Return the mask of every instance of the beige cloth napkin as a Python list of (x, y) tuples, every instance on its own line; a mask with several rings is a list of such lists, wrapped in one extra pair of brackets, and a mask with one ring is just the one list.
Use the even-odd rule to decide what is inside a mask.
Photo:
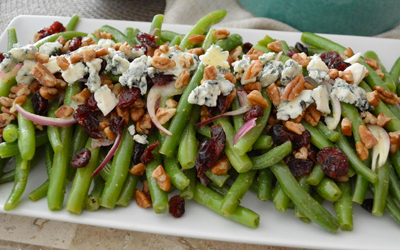
[[(235, 0), (166, 0), (166, 5), (164, 22), (168, 23), (189, 24), (193, 24), (203, 16), (208, 13), (214, 10), (221, 9), (227, 10), (227, 15), (221, 23), (226, 27), (245, 28), (288, 31), (298, 31), (298, 30), (284, 23), (269, 18), (253, 17), (255, 16), (246, 10)], [(378, 35), (376, 37), (391, 38), (395, 38), (400, 39), (400, 25), (391, 30)]]

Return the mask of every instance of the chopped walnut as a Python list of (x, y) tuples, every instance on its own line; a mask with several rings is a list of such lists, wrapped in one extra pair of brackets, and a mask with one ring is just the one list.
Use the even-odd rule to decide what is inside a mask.
[(363, 142), (365, 146), (369, 149), (376, 145), (378, 142), (377, 140), (367, 127), (364, 125), (360, 125), (358, 131), (360, 137), (362, 142)]
[(204, 48), (194, 48), (187, 51), (189, 53), (196, 54), (198, 56), (203, 55), (205, 53)]
[(79, 53), (74, 53), (70, 55), (70, 60), (71, 64), (74, 64), (83, 60), (83, 55), (80, 51)]
[(266, 99), (263, 98), (261, 92), (257, 90), (254, 90), (247, 95), (248, 104), (251, 106), (255, 106), (257, 105), (263, 108), (264, 109), (268, 107), (268, 103)]
[(354, 82), (354, 78), (352, 73), (353, 72), (349, 70), (345, 70), (344, 72), (343, 70), (343, 75), (340, 77), (344, 80), (349, 83), (353, 83)]
[(376, 60), (371, 58), (366, 58), (364, 59), (365, 63), (366, 63), (374, 70), (376, 70), (380, 68), (380, 66)]
[(65, 45), (66, 41), (67, 42), (64, 36), (59, 36), (56, 41), (63, 45)]
[(247, 80), (251, 79), (255, 77), (261, 72), (263, 68), (262, 63), (260, 60), (254, 60), (244, 73), (243, 75), (243, 79), (246, 80)]
[(87, 49), (82, 51), (83, 61), (85, 63), (89, 62), (96, 58), (96, 53), (94, 49)]
[(72, 99), (77, 102), (84, 103), (90, 98), (91, 94), (90, 90), (88, 88), (84, 88), (82, 91), (72, 96)]
[(6, 126), (11, 123), (11, 121), (15, 120), (15, 116), (11, 115), (7, 113), (1, 113), (0, 116), (0, 127), (2, 128)]
[(286, 123), (284, 124), (286, 128), (290, 131), (295, 133), (301, 135), (305, 130), (304, 126), (300, 123), (295, 123), (291, 121), (286, 121), (288, 122), (284, 122)]
[(184, 68), (178, 76), (175, 82), (175, 88), (179, 89), (189, 84), (190, 76), (190, 74), (189, 70), (185, 69)]
[(120, 116), (124, 118), (124, 122), (126, 126), (127, 124), (128, 126), (130, 117), (130, 112), (128, 108), (121, 108), (117, 105), (115, 108), (115, 110), (118, 116)]
[(379, 69), (375, 70), (375, 71), (380, 78), (383, 79), (384, 79), (385, 75), (385, 73), (380, 69)]
[(267, 87), (266, 92), (271, 101), (276, 108), (280, 103), (280, 93), (278, 87), (275, 83), (272, 83), (271, 85)]
[(398, 98), (396, 94), (387, 90), (380, 86), (375, 86), (374, 89), (375, 90), (377, 91), (380, 98), (383, 101), (390, 104), (395, 104), (398, 100)]
[(27, 96), (31, 94), (31, 92), (28, 85), (23, 83), (19, 83), (18, 85), (15, 85), (11, 87), (10, 92), (15, 94), (15, 96), (27, 95), (25, 96)]
[(381, 127), (384, 127), (393, 119), (389, 117), (384, 113), (380, 113), (377, 118), (377, 122), (376, 124)]
[(200, 121), (202, 122), (207, 120), (211, 118), (210, 114), (206, 106), (204, 104), (201, 108), (200, 115)]
[(242, 51), (242, 47), (241, 46), (237, 46), (237, 47), (229, 52), (229, 55), (227, 60), (230, 65), (234, 62), (238, 60), (240, 55), (241, 55)]
[(91, 39), (93, 38), (89, 37), (83, 37), (81, 41), (81, 47), (83, 47), (96, 44), (96, 42)]
[(185, 54), (181, 56), (180, 56), (178, 60), (179, 64), (183, 67), (185, 68), (189, 68), (194, 65), (193, 57), (189, 55)]
[(57, 81), (54, 75), (42, 64), (38, 62), (37, 64), (33, 66), (31, 70), (32, 74), (39, 82), (48, 87), (54, 87), (57, 83)]
[(194, 35), (191, 35), (188, 39), (189, 42), (194, 45), (202, 43), (204, 41), (205, 37), (204, 35), (192, 34)]
[(267, 124), (272, 126), (280, 123), (281, 121), (276, 118), (276, 115), (270, 114), (269, 118), (268, 116), (268, 120)]
[(253, 83), (249, 83), (245, 85), (244, 86), (243, 88), (246, 93), (249, 94), (251, 91), (256, 90), (260, 92), (261, 92), (262, 88), (261, 84), (258, 82), (251, 82)]
[(342, 133), (347, 136), (352, 136), (352, 121), (348, 118), (346, 117), (342, 119), (341, 128)]
[(5, 107), (11, 107), (13, 104), (14, 99), (13, 99), (6, 97), (0, 97), (0, 104)]
[(226, 38), (228, 35), (229, 37), (230, 32), (228, 30), (224, 29), (219, 29), (221, 30), (216, 30), (213, 32), (214, 38), (215, 36), (216, 40), (220, 40)]
[(356, 151), (358, 156), (361, 161), (365, 161), (368, 158), (369, 154), (368, 148), (365, 146), (363, 142), (357, 142), (356, 145)]
[(151, 62), (151, 65), (155, 68), (163, 71), (174, 68), (176, 65), (175, 61), (165, 57), (155, 56), (154, 56)]
[(205, 67), (202, 81), (211, 80), (215, 80), (217, 75), (217, 71), (215, 67), (216, 66), (210, 65), (209, 65)]
[(132, 46), (130, 45), (126, 42), (120, 45), (122, 46), (119, 47), (119, 51), (123, 52), (125, 55), (129, 57), (130, 55), (131, 57), (132, 51)]
[(311, 104), (306, 110), (304, 116), (305, 121), (310, 124), (310, 125), (315, 126), (317, 125), (321, 117), (321, 112), (316, 109), (316, 105), (315, 104)]
[(157, 113), (156, 111), (156, 116), (159, 121), (162, 125), (166, 123), (174, 116), (176, 112), (176, 108), (158, 108)]
[(150, 198), (143, 192), (140, 190), (136, 189), (135, 192), (135, 199), (138, 206), (142, 208), (150, 208), (152, 206), (152, 202)]
[(110, 33), (103, 31), (105, 32), (101, 32), (100, 34), (100, 38), (105, 39), (113, 39), (113, 35)]
[(115, 140), (117, 136), (110, 128), (111, 127), (105, 127), (103, 131), (106, 136), (109, 140)]
[(305, 105), (303, 105), (303, 111), (300, 115), (295, 118), (291, 119), (288, 120), (295, 123), (301, 123), (301, 122), (305, 116), (305, 112), (304, 108), (305, 110)]
[(42, 86), (39, 90), (40, 95), (44, 98), (48, 100), (52, 100), (56, 99), (58, 94), (58, 90), (55, 88), (51, 88), (46, 86)]
[(211, 167), (211, 172), (216, 175), (220, 175), (227, 174), (228, 170), (231, 168), (231, 164), (230, 164), (229, 160), (226, 155), (224, 155), (217, 161), (215, 165)]
[(36, 52), (35, 55), (36, 60), (41, 63), (44, 64), (44, 63), (48, 63), (49, 59), (49, 55), (42, 53)]
[(110, 90), (113, 90), (114, 86), (114, 85), (110, 77), (106, 75), (102, 74), (100, 74), (100, 76), (101, 86), (106, 85), (107, 85)]
[(133, 103), (132, 107), (137, 108), (144, 108), (145, 106), (145, 101), (144, 103), (143, 99), (139, 98)]
[(136, 124), (136, 131), (141, 135), (145, 134), (148, 135), (153, 127), (151, 119), (149, 114), (144, 114), (141, 118)]
[(363, 121), (367, 124), (375, 124), (377, 123), (377, 119), (375, 115), (374, 115), (368, 111), (364, 111), (360, 113), (360, 114), (363, 119)]
[(96, 55), (96, 59), (98, 57), (104, 56), (108, 54), (109, 54), (109, 52), (108, 48), (103, 48), (95, 50)]
[(98, 128), (100, 131), (104, 131), (105, 128), (109, 126), (109, 121), (108, 119), (104, 119), (101, 123), (100, 121)]
[(258, 60), (260, 56), (264, 54), (264, 52), (259, 50), (257, 50), (253, 48), (251, 48), (247, 53), (246, 55), (251, 59), (249, 60)]
[(19, 96), (17, 96), (14, 100), (13, 105), (10, 110), (11, 113), (16, 112), (16, 109), (15, 105), (17, 105), (22, 106), (27, 100), (27, 96), (23, 95)]
[(149, 188), (148, 181), (146, 180), (145, 179), (142, 183), (142, 191), (150, 200), (151, 198), (150, 190)]
[(301, 53), (295, 53), (292, 57), (292, 59), (298, 63), (303, 67), (307, 67), (310, 61), (311, 61), (310, 57), (309, 57), (303, 52)]
[(139, 121), (144, 114), (145, 112), (144, 108), (131, 108), (130, 111), (130, 118), (135, 122)]
[(343, 54), (348, 57), (352, 57), (354, 54), (353, 50), (349, 47), (347, 47), (344, 52)]
[(379, 95), (377, 90), (372, 91), (374, 92), (370, 92), (366, 93), (366, 96), (367, 100), (373, 107), (377, 107), (379, 104), (380, 100)]
[(400, 131), (395, 131), (397, 132), (389, 132), (390, 144), (390, 154), (393, 154), (399, 150), (400, 146)]
[(122, 91), (126, 89), (121, 83), (117, 83), (113, 86), (112, 91), (117, 98), (122, 92)]
[(172, 100), (171, 98), (167, 100), (166, 103), (166, 107), (169, 108), (176, 108), (178, 104), (178, 102), (176, 102), (173, 98)]
[(229, 81), (234, 84), (236, 83), (236, 79), (230, 71), (229, 73), (225, 73), (224, 75), (225, 79)]
[(233, 88), (229, 95), (226, 96), (227, 106), (226, 104), (226, 109), (229, 109), (231, 106), (232, 102), (236, 96), (237, 92), (236, 88)]
[(278, 52), (282, 51), (282, 44), (280, 40), (275, 40), (277, 41), (272, 42), (267, 45), (268, 49), (272, 50), (274, 52)]
[(166, 173), (162, 165), (160, 165), (152, 172), (151, 177), (156, 180), (157, 183), (161, 190), (162, 189), (164, 191), (169, 191), (169, 190), (171, 187), (171, 180), (170, 176)]
[(66, 86), (67, 88), (68, 83), (61, 79), (57, 79), (57, 83), (55, 87), (60, 90), (62, 90), (66, 89)]
[(302, 147), (297, 151), (296, 151), (293, 153), (295, 158), (300, 159), (307, 160), (308, 156), (308, 151), (307, 147), (304, 146)]
[(305, 81), (303, 75), (301, 74), (297, 76), (291, 81), (289, 83), (285, 88), (281, 96), (281, 100), (285, 100), (290, 101), (294, 100), (301, 92), (304, 88)]
[(146, 168), (145, 164), (141, 163), (139, 163), (135, 165), (129, 170), (130, 174), (137, 176), (142, 176), (144, 173), (146, 169)]
[(69, 61), (64, 57), (63, 56), (60, 56), (56, 57), (56, 62), (59, 67), (64, 71), (68, 69), (70, 65)]
[(34, 79), (30, 85), (29, 84), (28, 89), (32, 92), (30, 93), (34, 93), (38, 92), (41, 86), (41, 85), (38, 80)]
[(338, 77), (339, 77), (339, 71), (337, 69), (333, 68), (334, 69), (329, 69), (328, 74), (330, 78), (330, 79), (334, 79)]
[(59, 118), (66, 118), (72, 115), (74, 111), (74, 109), (68, 106), (64, 106), (64, 105), (60, 107), (55, 111), (55, 116)]

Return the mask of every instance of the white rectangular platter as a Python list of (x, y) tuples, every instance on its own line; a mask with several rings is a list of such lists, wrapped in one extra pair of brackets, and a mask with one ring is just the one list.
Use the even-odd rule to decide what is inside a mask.
[[(39, 185), (47, 178), (43, 161), (31, 171), (25, 193), (16, 209), (8, 212), (4, 211), (3, 206), (12, 189), (13, 183), (0, 185), (0, 212), (28, 216), (106, 227), (198, 238), (236, 242), (294, 247), (301, 247), (321, 249), (400, 249), (399, 241), (400, 227), (386, 214), (381, 218), (377, 218), (366, 212), (358, 205), (354, 204), (354, 230), (350, 232), (339, 232), (333, 235), (314, 224), (306, 224), (294, 217), (293, 210), (289, 210), (283, 214), (276, 211), (272, 202), (260, 202), (253, 193), (249, 192), (242, 201), (242, 205), (251, 209), (260, 214), (261, 218), (259, 229), (251, 229), (226, 219), (191, 200), (186, 203), (186, 214), (177, 220), (168, 214), (162, 215), (155, 214), (152, 209), (141, 209), (133, 201), (128, 208), (117, 208), (113, 210), (101, 209), (96, 212), (83, 212), (80, 216), (69, 214), (66, 210), (54, 212), (48, 210), (46, 199), (35, 202), (29, 200), (28, 193)], [(327, 35), (325, 36), (347, 47), (351, 47), (355, 53), (370, 50), (377, 52), (385, 66), (389, 69), (400, 55), (400, 40), (350, 36)], [(32, 42), (34, 33), (43, 27), (47, 27), (57, 20), (66, 24), (70, 18), (62, 17), (34, 16), (18, 16), (8, 26), (16, 28), (20, 44), (26, 44)], [(300, 40), (301, 33), (228, 28), (233, 33), (238, 33), (242, 35), (245, 41), (255, 43), (267, 34), (276, 39), (286, 40), (289, 45), (293, 45)], [(127, 27), (138, 28), (147, 33), (151, 24), (142, 22), (86, 19), (81, 19), (76, 29), (77, 31), (91, 32), (106, 23), (123, 31)], [(164, 24), (163, 29), (171, 30), (181, 33), (187, 32), (191, 26)], [(0, 36), (0, 51), (6, 52), (7, 40), (6, 31)], [(327, 204), (328, 209), (332, 210), (331, 204)]]

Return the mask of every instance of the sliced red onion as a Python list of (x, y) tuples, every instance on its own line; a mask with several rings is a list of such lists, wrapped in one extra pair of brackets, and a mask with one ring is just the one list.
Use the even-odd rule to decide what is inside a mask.
[(94, 177), (98, 175), (110, 160), (119, 146), (121, 141), (122, 135), (123, 134), (118, 134), (113, 145), (110, 150), (107, 154), (103, 161), (97, 169), (93, 172), (92, 177)]
[(236, 110), (224, 113), (213, 117), (209, 119), (202, 122), (196, 124), (196, 126), (203, 126), (208, 124), (219, 118), (229, 116), (233, 116), (245, 113), (251, 109), (251, 106), (247, 105)]
[(37, 115), (29, 112), (22, 108), (20, 105), (16, 104), (15, 106), (17, 111), (26, 118), (38, 124), (49, 126), (63, 127), (68, 126), (69, 126), (76, 123), (76, 120), (71, 116), (67, 118), (53, 118)]
[(182, 94), (185, 88), (176, 89), (174, 85), (174, 82), (170, 82), (169, 84), (163, 86), (159, 86), (155, 85), (152, 87), (148, 93), (147, 100), (147, 109), (151, 119), (154, 125), (162, 132), (167, 135), (172, 135), (172, 133), (162, 126), (155, 114), (156, 106), (158, 99), (164, 96), (173, 96), (177, 95)]
[(237, 95), (241, 106), (245, 106), (248, 105), (247, 98), (247, 93), (244, 91), (238, 91)]
[(233, 143), (234, 144), (243, 136), (254, 127), (256, 126), (256, 121), (257, 117), (256, 117), (249, 120), (239, 129), (234, 138)]
[(23, 65), (23, 63), (22, 63), (15, 65), (13, 69), (10, 72), (6, 73), (2, 71), (0, 71), (0, 80), (5, 81), (7, 81), (12, 78), (16, 77), (18, 72), (21, 68)]
[(377, 143), (372, 149), (372, 160), (371, 169), (374, 171), (378, 168), (382, 167), (385, 163), (387, 160), (389, 154), (390, 148), (390, 139), (388, 134), (385, 129), (376, 125), (368, 124), (367, 127), (378, 141), (378, 145)]
[(318, 83), (313, 79), (309, 76), (305, 76), (307, 77), (304, 77), (304, 80), (309, 83), (313, 85), (314, 87), (318, 87)]
[(153, 29), (150, 35), (153, 36), (154, 36), (155, 32), (160, 29), (156, 28), (154, 29)]
[(276, 61), (280, 61), (279, 60), (283, 52), (281, 51), (279, 52), (278, 53), (275, 59)]

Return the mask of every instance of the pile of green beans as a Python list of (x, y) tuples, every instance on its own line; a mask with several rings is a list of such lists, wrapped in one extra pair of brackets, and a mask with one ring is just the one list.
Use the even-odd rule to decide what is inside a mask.
[[(211, 125), (197, 126), (203, 115), (201, 106), (189, 103), (188, 98), (191, 92), (201, 84), (206, 65), (199, 63), (180, 97), (161, 97), (160, 108), (166, 108), (166, 99), (173, 98), (178, 102), (174, 116), (164, 125), (173, 135), (167, 135), (156, 129), (150, 131), (147, 138), (150, 144), (158, 141), (159, 145), (152, 152), (153, 160), (145, 164), (146, 168), (142, 176), (133, 175), (128, 171), (134, 164), (133, 156), (136, 143), (127, 127), (137, 125), (131, 121), (125, 126), (121, 135), (121, 142), (113, 156), (98, 176), (93, 177), (93, 173), (106, 156), (107, 147), (92, 148), (93, 141), (79, 124), (66, 127), (45, 127), (43, 131), (36, 130), (34, 123), (18, 112), (16, 120), (4, 127), (2, 137), (5, 141), (0, 144), (0, 184), (14, 181), (14, 186), (4, 206), (5, 211), (16, 208), (27, 184), (29, 173), (40, 147), (44, 149), (47, 179), (34, 190), (30, 190), (29, 197), (33, 202), (47, 197), (48, 208), (53, 211), (65, 209), (71, 214), (80, 214), (86, 211), (96, 211), (102, 208), (129, 207), (139, 186), (147, 181), (153, 211), (158, 214), (166, 214), (170, 208), (169, 200), (170, 192), (162, 190), (152, 174), (161, 165), (171, 180), (172, 189), (188, 202), (193, 200), (226, 218), (252, 228), (258, 228), (260, 216), (255, 212), (239, 204), (249, 190), (255, 193), (259, 201), (272, 201), (276, 210), (283, 213), (293, 208), (295, 216), (306, 223), (314, 222), (330, 233), (336, 233), (338, 229), (345, 231), (353, 231), (353, 203), (362, 204), (369, 191), (374, 198), (372, 214), (380, 218), (386, 210), (400, 224), (400, 151), (391, 154), (385, 164), (374, 171), (370, 168), (372, 160), (371, 154), (365, 161), (360, 161), (352, 143), (362, 142), (357, 127), (366, 124), (355, 106), (341, 102), (341, 116), (352, 120), (352, 137), (345, 136), (340, 129), (330, 130), (321, 119), (314, 127), (304, 119), (300, 123), (311, 134), (311, 144), (317, 148), (336, 147), (348, 156), (349, 166), (348, 174), (342, 179), (333, 179), (327, 176), (320, 164), (315, 164), (309, 174), (295, 177), (286, 163), (288, 159), (294, 155), (293, 142), (288, 141), (276, 146), (268, 131), (274, 119), (275, 111), (265, 88), (261, 88), (261, 94), (268, 104), (263, 110), (263, 115), (257, 118), (255, 126), (236, 141), (235, 136), (245, 123), (243, 114), (215, 119)], [(154, 35), (156, 45), (178, 46), (183, 51), (199, 47), (206, 51), (213, 44), (229, 52), (244, 44), (240, 34), (230, 34), (221, 40), (214, 36), (216, 29), (211, 27), (225, 17), (227, 11), (219, 10), (203, 16), (185, 35), (162, 29), (164, 15), (155, 15), (147, 33)], [(223, 152), (229, 162), (226, 173), (221, 174), (211, 169), (205, 171), (205, 177), (200, 184), (197, 175), (200, 145), (211, 138), (211, 132), (214, 126), (222, 126), (226, 139)], [(376, 60), (385, 74), (383, 80), (361, 58), (361, 62), (370, 72), (358, 86), (370, 93), (376, 85), (386, 90), (399, 93), (400, 59), (396, 61), (391, 70), (387, 70), (373, 51), (368, 51), (363, 56)], [(305, 31), (300, 39), (308, 46), (310, 55), (333, 50), (343, 55), (346, 48), (325, 38)], [(43, 38), (34, 44), (38, 48), (47, 42), (54, 42), (62, 35), (67, 41), (75, 37), (87, 36), (98, 42), (96, 32), (88, 34), (74, 31), (80, 16), (74, 15), (66, 26), (66, 31)], [(384, 128), (389, 132), (400, 131), (400, 110), (398, 106), (381, 101), (371, 112), (377, 116), (382, 112), (391, 119)], [(116, 43), (124, 43), (134, 46), (140, 44), (136, 35), (141, 31), (129, 26), (123, 32), (105, 24), (97, 31), (109, 33)], [(56, 110), (62, 105), (73, 106), (72, 97), (82, 90), (82, 85), (77, 82), (66, 86), (63, 100), (50, 101), (47, 116), (55, 119)], [(86, 166), (76, 169), (70, 163), (73, 156), (85, 147), (92, 155)], [(14, 71), (5, 79), (0, 79), (0, 96), (9, 97), (10, 90), (16, 83)], [(251, 48), (267, 53), (271, 51), (268, 46), (274, 39), (267, 35)], [(11, 28), (8, 32), (8, 50), (12, 49), (14, 44), (18, 42), (15, 29)], [(283, 53), (279, 60), (284, 62), (291, 58), (285, 53), (292, 48), (285, 41), (281, 41)], [(200, 44), (192, 44), (189, 39), (193, 35), (203, 35), (205, 40)], [(237, 95), (228, 108), (233, 111), (242, 108)], [(27, 112), (35, 113), (31, 100), (32, 95), (22, 106)], [(322, 205), (323, 201), (332, 202), (336, 218)], [(11, 156), (15, 158), (14, 169), (3, 172)], [(67, 183), (72, 181), (72, 187), (64, 204)], [(119, 80), (119, 75), (108, 75), (115, 85)], [(240, 89), (238, 80), (235, 88)]]

